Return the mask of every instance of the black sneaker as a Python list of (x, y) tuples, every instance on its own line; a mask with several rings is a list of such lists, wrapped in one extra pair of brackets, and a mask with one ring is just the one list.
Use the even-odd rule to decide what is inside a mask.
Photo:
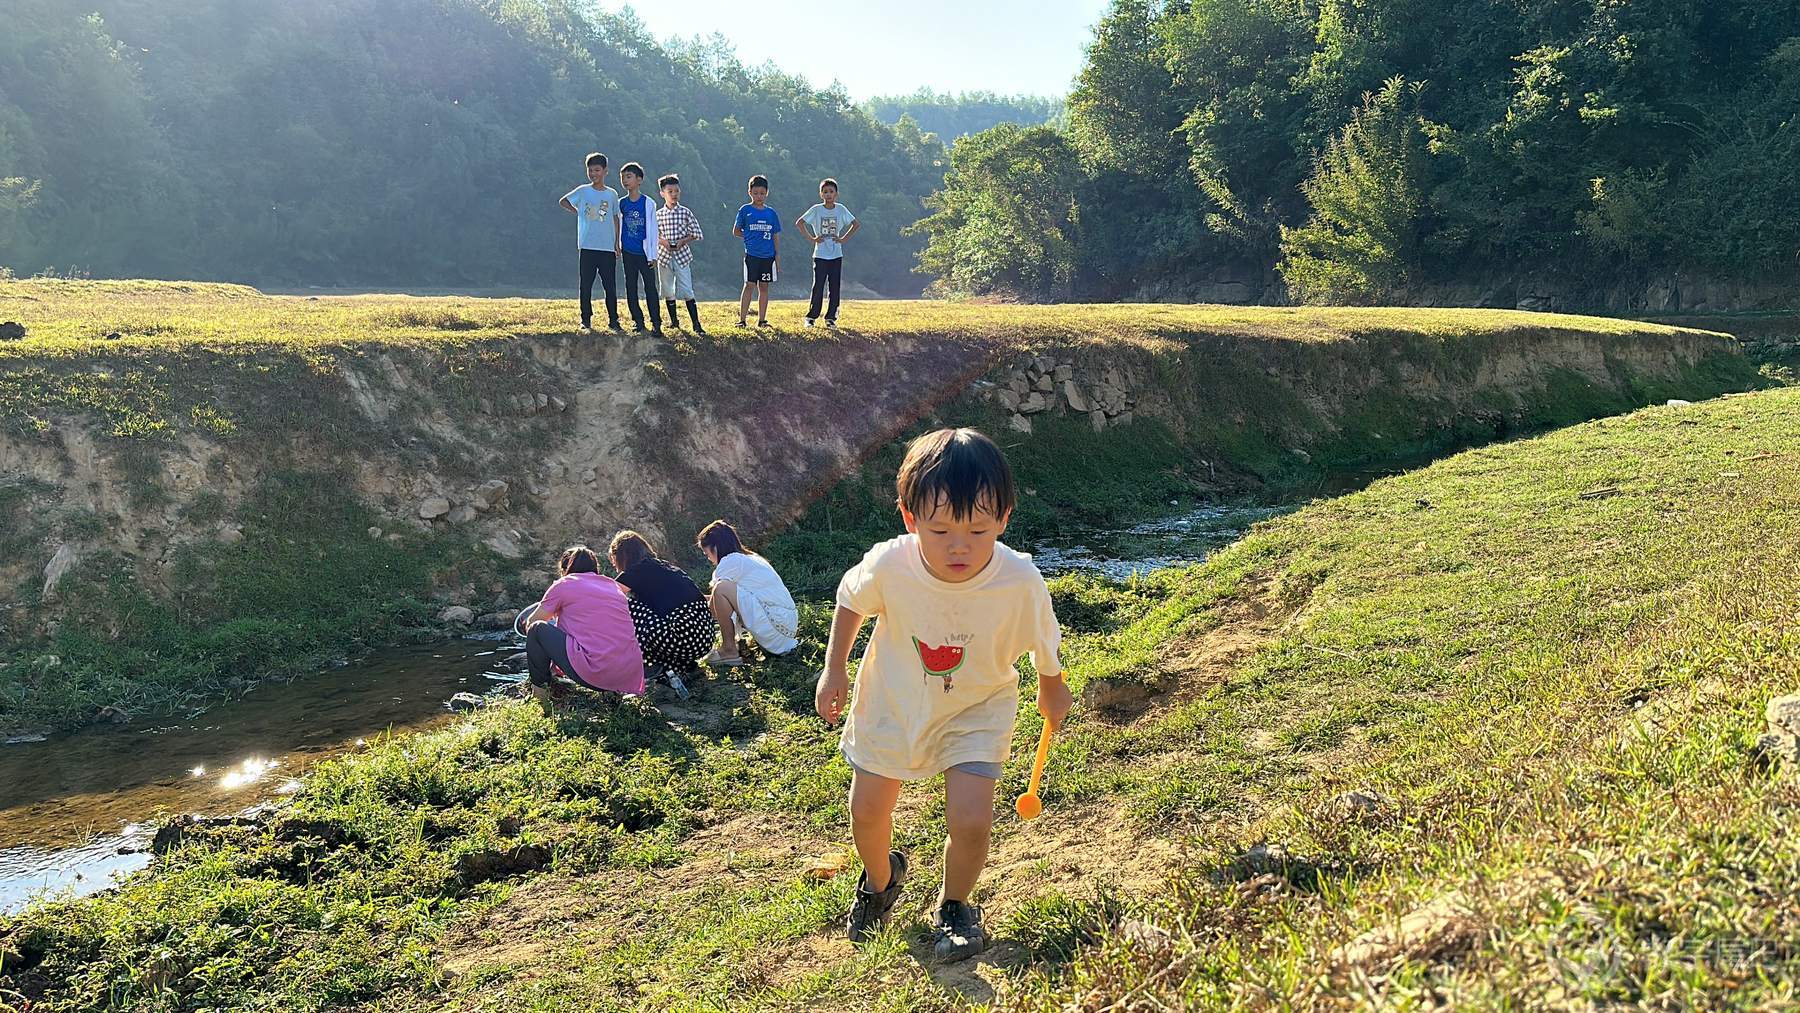
[(614, 321), (609, 324), (608, 329), (610, 331), (617, 334), (624, 334), (624, 329), (618, 321)]
[(945, 961), (953, 961), (965, 959), (986, 949), (988, 940), (980, 921), (980, 908), (961, 902), (947, 899), (933, 915), (932, 924), (936, 934), (935, 951), (938, 958)]
[(890, 852), (891, 879), (888, 887), (877, 894), (866, 889), (866, 871), (859, 877), (847, 923), (847, 935), (852, 942), (860, 944), (873, 937), (885, 925), (902, 889), (907, 870), (907, 858), (898, 850)]
[(641, 324), (634, 324), (633, 331), (634, 334), (642, 334), (646, 333), (646, 328)]
[(700, 325), (695, 323), (690, 332), (696, 335), (706, 335), (707, 331)]

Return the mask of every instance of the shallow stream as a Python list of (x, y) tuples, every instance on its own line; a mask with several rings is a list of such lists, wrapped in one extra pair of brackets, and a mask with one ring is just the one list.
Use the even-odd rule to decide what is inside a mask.
[(458, 692), (482, 693), (517, 678), (496, 671), (515, 648), (511, 641), (461, 639), (428, 646), (392, 648), (374, 658), (289, 682), (270, 682), (241, 698), (187, 718), (166, 718), (123, 726), (102, 725), (47, 739), (13, 740), (0, 745), (0, 914), (19, 909), (33, 894), (66, 889), (80, 895), (104, 888), (116, 876), (147, 866), (154, 818), (183, 813), (218, 815), (236, 813), (294, 789), (305, 768), (385, 733), (417, 730), (452, 718), (447, 701)]
[[(517, 645), (509, 635), (389, 649), (370, 659), (289, 682), (269, 682), (244, 697), (191, 716), (96, 727), (46, 739), (13, 740), (0, 745), (0, 915), (17, 910), (42, 893), (89, 894), (148, 864), (155, 820), (177, 814), (226, 815), (245, 811), (295, 788), (307, 767), (382, 734), (417, 731), (451, 720), (450, 699), (459, 693), (500, 693), (522, 677), (502, 671)], [(1198, 562), (1240, 536), (1251, 524), (1298, 506), (1171, 506), (1172, 515), (1157, 521), (1033, 546), (1034, 560), (1048, 574), (1088, 569), (1122, 581), (1139, 572)]]

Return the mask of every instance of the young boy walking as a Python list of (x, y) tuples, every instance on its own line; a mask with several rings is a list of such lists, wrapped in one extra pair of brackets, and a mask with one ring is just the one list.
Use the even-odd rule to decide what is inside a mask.
[(747, 327), (747, 315), (753, 292), (758, 296), (759, 327), (769, 327), (767, 316), (769, 286), (778, 276), (780, 217), (774, 209), (766, 206), (769, 184), (766, 176), (756, 175), (750, 178), (747, 188), (750, 202), (739, 208), (732, 234), (743, 239), (745, 247), (745, 271), (738, 326)]
[(815, 705), (828, 723), (836, 723), (849, 694), (847, 659), (865, 617), (876, 617), (840, 745), (854, 772), (849, 802), (853, 837), (864, 868), (848, 918), (848, 937), (862, 943), (885, 924), (907, 877), (907, 858), (892, 848), (892, 814), (902, 783), (945, 774), (947, 836), (943, 887), (932, 919), (938, 956), (953, 960), (972, 956), (988, 944), (978, 909), (968, 902), (989, 853), (996, 784), (1009, 751), (1018, 704), (1017, 658), (1029, 651), (1038, 674), (1037, 708), (1052, 727), (1060, 725), (1073, 703), (1058, 660), (1060, 633), (1045, 582), (1029, 558), (998, 542), (1017, 498), (1012, 473), (998, 447), (983, 434), (967, 429), (941, 429), (913, 440), (897, 475), (896, 492), (906, 534), (874, 547), (840, 581), (824, 671), (817, 683)]
[(578, 246), (580, 254), (580, 334), (591, 334), (593, 282), (597, 274), (603, 283), (610, 330), (622, 332), (619, 322), (616, 294), (615, 253), (619, 246), (618, 194), (606, 184), (608, 164), (605, 154), (595, 152), (586, 156), (585, 163), (589, 183), (576, 187), (561, 199), (560, 206), (578, 216)]
[(659, 289), (667, 300), (667, 318), (672, 326), (679, 326), (676, 299), (685, 299), (694, 334), (706, 334), (699, 318), (691, 268), (694, 256), (691, 246), (704, 238), (698, 218), (690, 209), (680, 203), (680, 181), (678, 175), (671, 174), (660, 177), (658, 184), (664, 203), (656, 212), (657, 233), (661, 249), (656, 262)]
[(656, 203), (639, 192), (644, 178), (644, 169), (639, 163), (629, 162), (620, 170), (620, 179), (627, 193), (619, 202), (621, 252), (624, 268), (628, 306), (634, 322), (634, 332), (640, 334), (645, 332), (644, 313), (638, 302), (639, 282), (643, 283), (653, 334), (663, 336), (655, 262), (659, 252)]
[(813, 327), (820, 315), (822, 299), (829, 286), (829, 305), (824, 317), (827, 327), (835, 328), (839, 309), (844, 244), (854, 235), (860, 225), (849, 209), (837, 203), (839, 187), (835, 179), (827, 178), (821, 182), (819, 190), (821, 202), (811, 207), (795, 223), (808, 241), (813, 244), (813, 281), (806, 327)]

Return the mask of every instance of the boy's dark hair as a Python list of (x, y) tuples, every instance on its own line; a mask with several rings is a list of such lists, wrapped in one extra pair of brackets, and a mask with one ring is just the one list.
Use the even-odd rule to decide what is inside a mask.
[(769, 189), (769, 182), (766, 176), (758, 174), (750, 177), (747, 185), (747, 189), (761, 187), (765, 189)]
[(592, 152), (586, 156), (585, 163), (586, 167), (591, 167), (597, 164), (604, 168), (608, 166), (608, 160), (604, 154), (597, 152)]
[(680, 182), (678, 175), (672, 173), (659, 178), (657, 185), (659, 190), (665, 187), (673, 184), (679, 186)]
[(626, 173), (635, 174), (640, 180), (644, 178), (645, 174), (643, 167), (639, 163), (633, 162), (628, 162), (619, 170), (622, 177)]
[(561, 555), (558, 562), (558, 573), (564, 576), (576, 573), (598, 573), (598, 558), (596, 553), (585, 545), (575, 545), (565, 550)]
[(822, 180), (819, 186), (821, 191), (827, 187), (838, 190), (839, 186), (836, 180), (828, 177)]
[(734, 528), (721, 518), (706, 525), (696, 536), (696, 545), (703, 549), (712, 549), (719, 560), (734, 552), (749, 553), (742, 544)]
[(615, 567), (622, 571), (638, 563), (655, 557), (655, 550), (642, 535), (633, 530), (627, 529), (616, 533), (609, 546), (609, 556)]
[(1016, 505), (1016, 488), (1012, 472), (1001, 450), (992, 440), (973, 428), (946, 428), (917, 437), (911, 443), (896, 478), (897, 502), (916, 518), (927, 516), (942, 505), (948, 505), (954, 519), (961, 521), (986, 508), (996, 517), (1004, 517)]

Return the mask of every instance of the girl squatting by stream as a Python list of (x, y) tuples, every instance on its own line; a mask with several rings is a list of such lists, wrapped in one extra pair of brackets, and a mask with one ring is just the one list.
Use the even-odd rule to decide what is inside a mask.
[(644, 691), (644, 662), (624, 589), (612, 578), (600, 573), (598, 555), (584, 544), (567, 548), (558, 561), (559, 576), (525, 620), (527, 663), (532, 694), (547, 711), (556, 686), (551, 670), (553, 664), (570, 678), (590, 688), (638, 695)]

